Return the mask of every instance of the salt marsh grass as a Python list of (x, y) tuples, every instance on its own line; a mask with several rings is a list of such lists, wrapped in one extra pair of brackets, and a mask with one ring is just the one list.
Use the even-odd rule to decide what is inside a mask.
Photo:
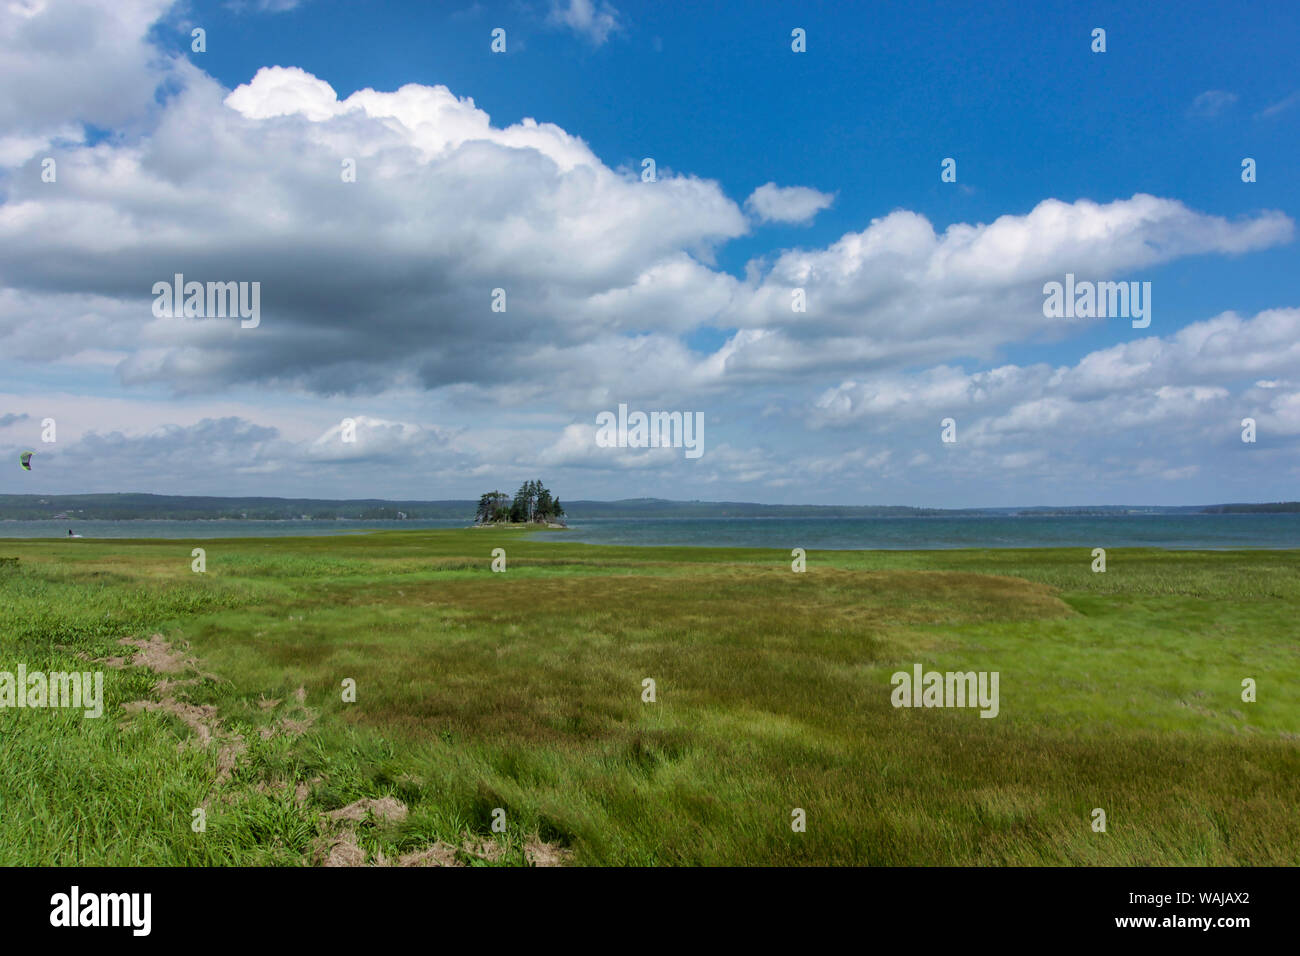
[[(1300, 613), (1300, 553), (1109, 550), (1107, 572), (1091, 573), (1088, 548), (1021, 551), (809, 552), (807, 574), (791, 574), (788, 552), (732, 549), (604, 547), (563, 543), (562, 536), (482, 529), (219, 541), (7, 541), (0, 550), (20, 563), (0, 568), (0, 669), (84, 669), (89, 661), (128, 659), (106, 670), (104, 720), (48, 711), (0, 710), (6, 772), (0, 776), (0, 864), (307, 865), (333, 811), (361, 799), (393, 796), (409, 809), (403, 820), (366, 819), (354, 835), (367, 858), (392, 860), (440, 841), (462, 849), (485, 841), (492, 853), (461, 852), (462, 862), (525, 863), (530, 840), (565, 847), (577, 864), (1295, 864), (1300, 858)], [(892, 708), (889, 675), (918, 662), (928, 670), (1001, 672), (1001, 714), (991, 721), (965, 710)], [(130, 665), (131, 640), (159, 633), (186, 661), (174, 675)], [(218, 733), (211, 746), (199, 748), (185, 714), (201, 711)], [(192, 573), (188, 554), (197, 543), (207, 549), (207, 572)], [(509, 571), (490, 572), (492, 548), (508, 549)], [(1092, 808), (1107, 809), (1107, 833), (1090, 829)], [(807, 832), (791, 831), (791, 808), (807, 810)], [(1257, 680), (1258, 701), (1242, 702), (1241, 680)], [(642, 702), (642, 679), (656, 680), (656, 702)], [(505, 809), (506, 831), (491, 830), (493, 809)], [(177, 708), (127, 708), (169, 697)], [(197, 807), (207, 808), (203, 833), (190, 826)], [(343, 700), (343, 680), (355, 680), (356, 702)]]

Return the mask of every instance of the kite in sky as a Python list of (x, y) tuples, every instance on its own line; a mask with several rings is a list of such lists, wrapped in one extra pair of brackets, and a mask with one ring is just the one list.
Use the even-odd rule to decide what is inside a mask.
[(31, 471), (31, 467), (30, 463), (33, 453), (30, 449), (29, 451), (23, 451), (20, 455), (20, 462), (23, 469), (27, 471)]

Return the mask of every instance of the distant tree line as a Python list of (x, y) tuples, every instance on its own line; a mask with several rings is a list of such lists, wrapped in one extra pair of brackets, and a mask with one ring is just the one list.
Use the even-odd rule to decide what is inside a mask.
[(525, 481), (512, 499), (502, 492), (494, 491), (481, 495), (475, 515), (475, 524), (506, 523), (563, 523), (565, 512), (561, 502), (539, 481)]
[(1204, 513), (1213, 514), (1243, 514), (1250, 513), (1261, 514), (1284, 513), (1295, 513), (1300, 512), (1300, 502), (1278, 502), (1274, 503), (1246, 504), (1230, 504), (1211, 506), (1204, 509)]

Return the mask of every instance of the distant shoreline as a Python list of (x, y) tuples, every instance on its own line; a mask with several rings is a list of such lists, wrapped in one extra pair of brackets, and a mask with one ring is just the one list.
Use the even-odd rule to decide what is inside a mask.
[[(940, 514), (824, 516), (812, 515), (734, 515), (658, 516), (625, 515), (575, 518), (576, 523), (637, 522), (815, 522), (848, 523), (859, 521), (953, 521), (1059, 519), (1090, 520), (1121, 520), (1151, 518), (1297, 518), (1299, 512), (1193, 512), (1169, 513), (1136, 512), (1093, 513), (1039, 512), (983, 513), (956, 512)], [(439, 517), (401, 519), (344, 517), (327, 519), (263, 518), (187, 518), (136, 516), (127, 518), (16, 518), (0, 517), (0, 524), (61, 524), (74, 529), (79, 525), (141, 523), (235, 525), (315, 525), (328, 526), (345, 523), (355, 526), (411, 526), (411, 530), (421, 530), (420, 525), (431, 524), (451, 528), (503, 530), (571, 530), (574, 524), (501, 523), (477, 524), (468, 519)]]
[[(468, 499), (414, 500), (188, 496), (174, 496), (137, 493), (74, 495), (0, 494), (0, 521), (178, 521), (241, 522), (263, 521), (296, 522), (460, 520), (472, 525), (477, 503)], [(900, 517), (1098, 517), (1155, 515), (1300, 514), (1300, 502), (1228, 503), (1193, 505), (1044, 505), (1001, 507), (945, 508), (896, 505), (799, 505), (722, 501), (678, 501), (651, 497), (610, 501), (576, 500), (565, 503), (568, 520), (681, 518), (686, 519), (743, 518), (812, 518), (845, 519)]]

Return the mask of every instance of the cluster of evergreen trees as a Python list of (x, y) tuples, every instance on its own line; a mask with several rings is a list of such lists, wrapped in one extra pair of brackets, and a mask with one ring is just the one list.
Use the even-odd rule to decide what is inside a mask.
[(565, 512), (558, 498), (552, 497), (551, 492), (538, 481), (525, 481), (512, 499), (500, 491), (487, 492), (480, 497), (475, 517), (476, 525), (499, 522), (520, 523), (562, 523)]

